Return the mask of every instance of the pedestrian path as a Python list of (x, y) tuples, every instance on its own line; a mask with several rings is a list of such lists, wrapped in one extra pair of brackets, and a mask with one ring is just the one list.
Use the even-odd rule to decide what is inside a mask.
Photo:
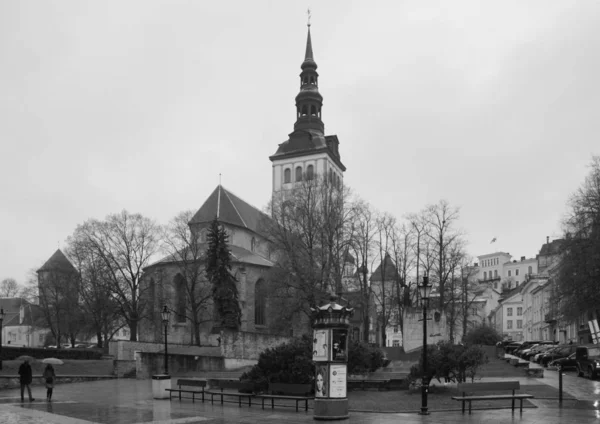
[[(314, 423), (312, 411), (295, 412), (294, 408), (281, 408), (263, 410), (258, 406), (246, 407), (231, 403), (223, 405), (204, 402), (157, 400), (152, 399), (151, 380), (120, 379), (58, 385), (55, 389), (55, 401), (51, 403), (40, 401), (20, 403), (18, 390), (0, 391), (0, 423), (5, 424), (21, 423), (30, 424), (46, 423), (51, 424), (88, 424), (92, 423), (161, 424), (201, 424), (248, 423), (285, 424)], [(384, 424), (401, 422), (406, 424), (429, 423), (471, 424), (484, 422), (488, 424), (513, 423), (532, 424), (537, 423), (558, 424), (575, 422), (583, 424), (600, 422), (600, 411), (591, 404), (586, 408), (558, 408), (555, 402), (551, 405), (526, 409), (521, 416), (518, 411), (514, 414), (509, 409), (479, 410), (470, 415), (454, 411), (434, 412), (425, 417), (414, 413), (364, 413), (352, 412), (347, 423)], [(34, 393), (35, 398), (43, 398), (43, 393)]]

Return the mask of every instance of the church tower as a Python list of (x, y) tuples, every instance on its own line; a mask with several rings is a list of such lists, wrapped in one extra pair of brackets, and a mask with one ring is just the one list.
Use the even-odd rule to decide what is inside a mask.
[(294, 125), (294, 131), (290, 133), (287, 140), (280, 144), (275, 154), (270, 157), (273, 168), (273, 194), (282, 190), (291, 189), (296, 182), (317, 177), (327, 178), (329, 182), (341, 186), (343, 182), (343, 173), (346, 169), (341, 160), (339, 150), (339, 141), (336, 135), (325, 135), (322, 117), (322, 110), (323, 98), (319, 92), (317, 66), (313, 56), (311, 36), (309, 22), (308, 29), (305, 58), (301, 65), (300, 82), (300, 91), (296, 97), (296, 121)]

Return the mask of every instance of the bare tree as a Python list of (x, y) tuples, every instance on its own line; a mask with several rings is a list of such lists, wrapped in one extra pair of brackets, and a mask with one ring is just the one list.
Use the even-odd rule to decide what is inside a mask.
[(210, 312), (212, 303), (211, 286), (206, 277), (205, 271), (206, 245), (200, 238), (200, 234), (196, 234), (188, 224), (194, 216), (194, 211), (184, 211), (172, 219), (166, 228), (164, 237), (165, 247), (169, 255), (167, 260), (178, 268), (178, 275), (176, 280), (178, 295), (176, 313), (180, 316), (190, 321), (192, 326), (192, 343), (201, 346), (200, 336), (202, 323), (213, 320)]
[(124, 210), (120, 213), (109, 215), (104, 221), (100, 221), (92, 219), (77, 227), (76, 231), (89, 245), (103, 261), (109, 278), (109, 284), (113, 299), (118, 303), (119, 313), (130, 328), (130, 340), (137, 341), (138, 329), (139, 322), (145, 317), (146, 305), (143, 287), (140, 283), (142, 275), (142, 271), (150, 262), (159, 249), (160, 239), (160, 228), (154, 221), (139, 214), (131, 214)]
[(79, 299), (84, 318), (85, 330), (88, 334), (94, 334), (97, 338), (97, 346), (102, 348), (124, 324), (118, 313), (118, 304), (113, 298), (111, 287), (111, 278), (107, 265), (87, 238), (85, 233), (77, 231), (68, 239), (67, 253), (79, 274)]
[(404, 223), (401, 225), (396, 225), (392, 232), (391, 247), (392, 255), (398, 271), (398, 277), (395, 282), (397, 296), (398, 324), (404, 335), (404, 327), (403, 312), (406, 307), (412, 306), (412, 301), (411, 294), (418, 283), (410, 281), (409, 276), (415, 265), (414, 245), (416, 241), (414, 226)]
[(455, 268), (455, 260), (451, 260), (449, 256), (458, 245), (458, 241), (463, 235), (462, 231), (455, 229), (459, 216), (459, 212), (458, 208), (453, 208), (446, 200), (442, 200), (436, 204), (431, 205), (426, 208), (426, 213), (425, 218), (428, 224), (426, 233), (431, 244), (432, 252), (435, 259), (433, 263), (433, 268), (437, 282), (439, 294), (439, 308), (444, 309), (446, 305), (445, 298), (445, 286)]
[(562, 243), (558, 271), (555, 275), (556, 285), (555, 295), (553, 301), (558, 304), (563, 318), (572, 321), (578, 319), (583, 312), (600, 317), (600, 255), (600, 156), (594, 156), (591, 161), (589, 173), (580, 187), (571, 196), (567, 205), (568, 209), (567, 214), (563, 221), (565, 237)]
[(327, 293), (337, 293), (340, 289), (344, 255), (348, 242), (349, 233), (348, 229), (350, 212), (348, 203), (349, 189), (338, 185), (320, 177), (311, 179), (304, 177), (303, 181), (296, 183), (292, 189), (275, 194), (270, 205), (271, 219), (264, 222), (264, 231), (271, 243), (274, 255), (277, 259), (277, 266), (271, 270), (270, 281), (277, 281), (278, 285), (271, 285), (269, 296), (272, 300), (279, 299), (281, 306), (278, 311), (286, 316), (280, 316), (279, 323), (290, 322), (297, 313), (310, 316), (310, 307), (324, 300)]
[(370, 329), (372, 288), (369, 282), (369, 269), (373, 267), (373, 263), (376, 256), (376, 239), (377, 229), (376, 214), (370, 205), (362, 200), (358, 199), (353, 205), (354, 215), (354, 221), (352, 227), (351, 244), (351, 248), (356, 256), (358, 267), (359, 287), (362, 301), (362, 310), (364, 311), (363, 322), (364, 329), (363, 336), (365, 342), (369, 342)]
[(5, 278), (0, 284), (0, 297), (4, 297), (8, 298), (17, 297), (20, 291), (20, 287), (16, 280), (12, 278)]

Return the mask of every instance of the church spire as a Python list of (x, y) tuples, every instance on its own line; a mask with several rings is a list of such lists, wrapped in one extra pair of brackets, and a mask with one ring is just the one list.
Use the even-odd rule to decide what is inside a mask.
[(321, 111), (323, 99), (318, 90), (318, 80), (317, 65), (314, 60), (310, 28), (310, 10), (307, 16), (309, 16), (305, 57), (301, 67), (302, 71), (300, 75), (301, 82), (300, 91), (296, 98), (296, 102), (297, 120), (294, 126), (294, 130), (314, 130), (322, 134), (324, 133), (324, 125), (321, 119)]

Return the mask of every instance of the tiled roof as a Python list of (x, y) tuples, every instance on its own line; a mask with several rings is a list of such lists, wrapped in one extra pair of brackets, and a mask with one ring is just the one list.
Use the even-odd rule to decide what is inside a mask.
[(13, 297), (11, 298), (0, 298), (0, 306), (4, 311), (5, 313), (10, 312), (18, 312), (21, 305), (29, 303), (25, 299), (17, 297)]
[(564, 241), (564, 239), (556, 239), (552, 241), (553, 242), (543, 244), (539, 252), (539, 255), (554, 255), (560, 253), (562, 245), (563, 245)]
[(267, 215), (224, 188), (222, 185), (218, 185), (190, 221), (190, 224), (205, 223), (211, 222), (216, 217), (221, 222), (248, 229), (258, 234), (263, 234), (262, 227), (262, 220), (270, 218)]
[(389, 254), (386, 254), (384, 259), (373, 273), (370, 278), (370, 282), (378, 281), (382, 281), (382, 267), (385, 262), (384, 274), (383, 276), (385, 279), (387, 281), (395, 279), (398, 275), (397, 269), (392, 260)]
[[(233, 261), (251, 265), (270, 267), (274, 266), (273, 262), (241, 247), (230, 245), (229, 247)], [(181, 256), (178, 254), (171, 254), (147, 266), (145, 270), (155, 266), (176, 263), (180, 260)], [(206, 249), (209, 245), (205, 242), (202, 249)], [(203, 260), (204, 256), (203, 254), (199, 260)], [(189, 260), (194, 259), (190, 257)]]
[(76, 270), (72, 264), (63, 253), (59, 248), (46, 262), (37, 272), (52, 271), (76, 272)]

